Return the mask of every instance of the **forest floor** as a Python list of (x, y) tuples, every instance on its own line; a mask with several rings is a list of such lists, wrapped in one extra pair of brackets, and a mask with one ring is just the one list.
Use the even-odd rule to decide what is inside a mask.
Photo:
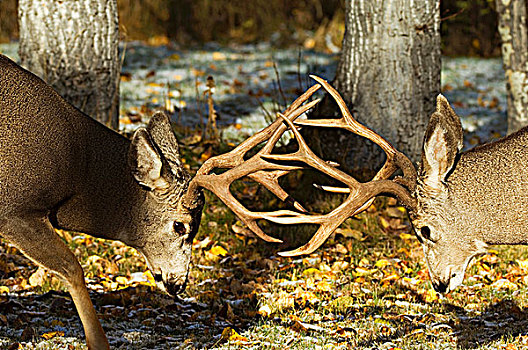
[[(83, 265), (94, 305), (113, 348), (132, 349), (507, 349), (528, 349), (528, 250), (524, 247), (496, 247), (477, 259), (467, 272), (464, 285), (444, 296), (433, 292), (419, 242), (412, 233), (405, 211), (392, 199), (378, 199), (366, 212), (348, 220), (316, 253), (295, 259), (278, 257), (277, 252), (300, 245), (309, 239), (311, 230), (288, 227), (267, 227), (267, 232), (284, 240), (284, 245), (269, 244), (255, 238), (215, 196), (208, 194), (200, 231), (194, 242), (192, 267), (188, 288), (180, 298), (173, 299), (157, 290), (141, 256), (133, 249), (119, 243), (67, 232), (58, 232), (70, 246)], [(194, 50), (181, 50), (175, 47), (153, 47), (130, 42), (126, 46), (121, 86), (121, 129), (128, 133), (147, 121), (153, 110), (161, 108), (173, 110), (172, 119), (182, 145), (185, 162), (193, 172), (210, 156), (229, 149), (268, 122), (273, 114), (284, 107), (309, 85), (307, 72), (332, 80), (338, 56), (294, 50), (275, 50), (266, 45), (237, 47), (210, 46)], [(83, 349), (82, 328), (73, 305), (61, 282), (45, 271), (37, 268), (7, 242), (0, 240), (0, 349)], [(467, 147), (492, 140), (506, 133), (503, 73), (499, 59), (445, 58), (442, 71), (443, 92), (463, 119)], [(217, 82), (213, 96), (222, 136), (214, 147), (203, 139), (204, 124), (207, 118), (206, 95), (208, 75)], [(275, 203), (271, 197), (242, 181), (234, 187), (243, 200), (249, 200), (259, 209)], [(313, 202), (314, 208), (327, 208), (339, 201), (325, 197)], [(0, 51), (16, 59), (16, 44), (0, 45)], [(303, 191), (299, 178), (288, 179), (293, 190)]]

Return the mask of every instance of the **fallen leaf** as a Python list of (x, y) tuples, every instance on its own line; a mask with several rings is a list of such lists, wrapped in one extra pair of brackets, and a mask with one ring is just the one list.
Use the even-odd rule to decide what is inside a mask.
[(64, 336), (64, 332), (62, 331), (52, 331), (54, 332), (50, 332), (42, 334), (41, 337), (47, 340), (51, 339), (58, 336), (62, 337)]
[(219, 245), (215, 245), (209, 250), (209, 254), (210, 253), (216, 256), (223, 256), (227, 255), (227, 250), (221, 246)]
[(375, 263), (375, 267), (377, 267), (381, 269), (385, 268), (386, 266), (391, 265), (391, 262), (386, 259), (380, 259)]

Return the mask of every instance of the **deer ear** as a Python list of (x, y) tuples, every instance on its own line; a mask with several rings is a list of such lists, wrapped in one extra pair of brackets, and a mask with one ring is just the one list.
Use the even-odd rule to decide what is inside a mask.
[(128, 162), (134, 177), (141, 185), (145, 186), (151, 190), (161, 190), (169, 188), (169, 183), (163, 175), (163, 160), (151, 139), (150, 135), (145, 128), (139, 128), (134, 134), (130, 146), (128, 156)]
[(453, 110), (444, 96), (440, 95), (437, 98), (437, 104), (435, 112), (432, 114), (425, 133), (422, 157), (421, 172), (425, 184), (435, 189), (441, 190), (443, 182), (454, 165), (457, 156), (463, 145), (463, 133), (460, 119)]
[(187, 174), (183, 167), (180, 157), (178, 143), (171, 126), (169, 117), (164, 112), (156, 112), (151, 118), (147, 127), (147, 131), (151, 137), (152, 141), (160, 152), (162, 157), (166, 162), (171, 172), (177, 178), (185, 178)]

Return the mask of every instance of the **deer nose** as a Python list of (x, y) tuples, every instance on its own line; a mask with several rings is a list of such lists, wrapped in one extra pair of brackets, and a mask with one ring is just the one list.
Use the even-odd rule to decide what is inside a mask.
[(175, 296), (181, 293), (185, 290), (187, 282), (187, 278), (183, 281), (169, 282), (164, 283), (167, 291), (171, 296)]
[(439, 281), (432, 281), (433, 288), (434, 288), (436, 292), (442, 293), (446, 292), (446, 291), (448, 287), (448, 283), (446, 283)]

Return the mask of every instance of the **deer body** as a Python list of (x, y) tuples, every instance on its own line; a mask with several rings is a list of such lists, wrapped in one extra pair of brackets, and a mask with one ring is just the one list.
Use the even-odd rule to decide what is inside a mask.
[(139, 128), (131, 141), (104, 126), (68, 104), (45, 83), (4, 56), (0, 56), (0, 234), (36, 263), (54, 272), (65, 280), (82, 321), (89, 349), (108, 349), (108, 343), (86, 290), (82, 268), (73, 254), (54, 232), (53, 227), (87, 233), (102, 238), (118, 240), (139, 250), (145, 257), (159, 287), (174, 295), (185, 287), (192, 242), (199, 225), (203, 200), (201, 193), (197, 193), (185, 208), (181, 203), (181, 198), (186, 192), (190, 179), (179, 160), (178, 147), (167, 116), (156, 114), (146, 128)]

